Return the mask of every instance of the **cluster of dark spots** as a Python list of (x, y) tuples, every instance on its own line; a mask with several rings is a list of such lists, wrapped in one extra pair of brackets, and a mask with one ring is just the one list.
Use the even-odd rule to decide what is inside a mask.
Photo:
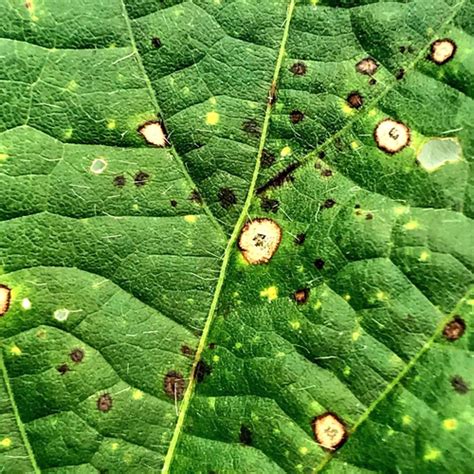
[(315, 268), (316, 267), (318, 270), (322, 270), (325, 264), (325, 261), (323, 259), (319, 258), (314, 261)]
[(57, 367), (57, 371), (62, 375), (66, 374), (70, 369), (68, 365), (67, 364), (63, 364)]
[(293, 110), (292, 112), (291, 110), (289, 117), (291, 122), (294, 124), (298, 123), (304, 119), (304, 113), (298, 110)]
[(290, 71), (295, 75), (300, 75), (298, 76), (305, 75), (307, 71), (307, 66), (302, 62), (296, 62), (291, 66)]
[(227, 210), (228, 209), (237, 203), (237, 198), (234, 192), (234, 191), (229, 188), (225, 187), (221, 187), (218, 193), (218, 197), (220, 204), (223, 208)]
[(350, 107), (358, 109), (362, 107), (364, 100), (360, 93), (356, 91), (352, 92), (348, 95), (346, 100)]
[(401, 80), (404, 76), (405, 74), (405, 70), (402, 68), (398, 70), (395, 76), (397, 80)]
[(252, 433), (250, 429), (246, 426), (241, 424), (239, 437), (240, 443), (241, 443), (245, 445), (251, 445), (252, 443)]
[(106, 393), (100, 396), (97, 401), (97, 409), (102, 412), (108, 412), (112, 407), (112, 399), (110, 394)]
[(261, 186), (256, 190), (256, 195), (261, 194), (270, 188), (276, 188), (281, 186), (285, 183), (289, 181), (293, 181), (295, 177), (291, 176), (292, 171), (293, 172), (302, 164), (296, 160), (295, 162), (290, 164), (276, 175), (276, 176)]
[(202, 197), (201, 196), (199, 192), (195, 189), (193, 190), (192, 190), (189, 196), (189, 200), (199, 205), (202, 205), (203, 203)]
[(170, 205), (174, 208), (176, 208), (178, 203), (177, 202), (177, 201), (173, 199), (174, 200), (170, 200)]
[(305, 242), (306, 238), (306, 234), (304, 233), (300, 233), (295, 237), (294, 242), (297, 245), (301, 245)]
[(322, 206), (323, 208), (328, 209), (334, 207), (334, 206), (336, 203), (336, 201), (334, 199), (330, 198), (326, 200), (325, 201)]
[(0, 285), (0, 317), (4, 315), (9, 309), (11, 300), (11, 289), (5, 285), (1, 284)]
[(464, 320), (460, 317), (456, 315), (453, 320), (446, 324), (443, 330), (443, 336), (449, 341), (455, 341), (461, 337), (462, 337), (464, 333), (466, 328), (466, 324)]
[(368, 212), (365, 217), (366, 220), (372, 220), (374, 216), (373, 215), (372, 213)]
[(252, 135), (260, 136), (259, 135), (261, 134), (261, 129), (258, 123), (255, 119), (248, 119), (242, 123), (242, 130)]
[(294, 301), (298, 304), (302, 304), (306, 303), (309, 297), (310, 292), (309, 288), (304, 288), (298, 290), (294, 292), (293, 297)]
[(157, 37), (153, 37), (151, 40), (151, 43), (154, 48), (159, 48), (163, 45), (162, 44), (161, 40)]
[(368, 57), (363, 59), (356, 64), (356, 71), (362, 74), (368, 75), (371, 76), (376, 72), (378, 68), (378, 64), (376, 62), (373, 58)]
[(331, 177), (333, 174), (332, 170), (328, 169), (325, 169), (321, 170), (321, 176), (327, 177)]
[(164, 382), (164, 388), (165, 392), (169, 398), (179, 400), (183, 399), (185, 388), (185, 381), (182, 375), (175, 371), (170, 371), (165, 375)]
[(456, 375), (451, 378), (451, 384), (453, 388), (457, 393), (462, 394), (467, 394), (470, 390), (470, 388), (466, 381), (460, 376)]
[(81, 363), (84, 358), (85, 354), (83, 349), (77, 348), (76, 348), (71, 351), (70, 356), (71, 360), (76, 363)]
[(261, 197), (261, 209), (265, 211), (266, 212), (271, 212), (275, 213), (278, 211), (279, 207), (279, 201), (275, 199), (270, 199), (266, 197), (262, 196), (264, 197)]
[(126, 179), (125, 176), (121, 175), (119, 175), (114, 177), (113, 182), (114, 185), (120, 188), (124, 187), (126, 183)]
[(147, 172), (142, 171), (138, 171), (134, 177), (134, 182), (135, 186), (140, 187), (144, 186), (147, 183), (150, 176)]
[(186, 345), (182, 345), (181, 348), (181, 353), (186, 356), (189, 357), (193, 357), (195, 353), (195, 350)]
[(199, 383), (203, 382), (206, 376), (210, 375), (212, 371), (208, 364), (207, 364), (203, 361), (201, 360), (197, 363), (195, 371), (194, 376), (197, 382)]
[(261, 157), (261, 164), (262, 168), (267, 168), (271, 166), (275, 163), (276, 159), (274, 154), (265, 149), (263, 149)]

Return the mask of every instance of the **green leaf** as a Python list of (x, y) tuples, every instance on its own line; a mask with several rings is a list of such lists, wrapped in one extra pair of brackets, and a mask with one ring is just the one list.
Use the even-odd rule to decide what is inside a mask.
[(474, 448), (472, 399), (473, 249), (473, 172), (474, 11), (471, 2), (449, 0), (394, 2), (287, 0), (121, 0), (68, 2), (64, 0), (0, 1), (0, 201), (0, 369), (0, 463), (6, 472), (192, 472), (469, 473)]

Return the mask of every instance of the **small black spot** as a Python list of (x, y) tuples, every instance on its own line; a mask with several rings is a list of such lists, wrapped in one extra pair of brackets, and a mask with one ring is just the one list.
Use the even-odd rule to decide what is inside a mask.
[(261, 159), (261, 164), (262, 168), (267, 168), (271, 166), (275, 163), (276, 159), (275, 160), (275, 155), (265, 149), (263, 149)]
[(97, 409), (102, 412), (107, 412), (111, 409), (112, 405), (112, 399), (110, 395), (111, 394), (105, 393), (98, 398), (97, 403)]
[(451, 384), (453, 388), (457, 393), (462, 394), (467, 394), (470, 390), (470, 388), (466, 381), (461, 377), (461, 376), (457, 375), (451, 378)]
[(206, 376), (210, 374), (212, 370), (204, 361), (200, 360), (197, 364), (196, 366), (195, 375), (194, 373), (197, 382), (200, 383), (204, 380)]
[(174, 399), (180, 400), (183, 398), (185, 389), (185, 381), (182, 375), (175, 371), (170, 371), (165, 375), (164, 382), (164, 388), (165, 392), (169, 398)]
[(240, 442), (241, 443), (245, 445), (251, 445), (252, 443), (252, 433), (250, 429), (244, 425), (241, 425), (239, 438)]
[(281, 186), (285, 183), (289, 181), (293, 181), (294, 177), (290, 174), (294, 171), (300, 166), (302, 162), (296, 161), (287, 166), (287, 167), (275, 175), (275, 177), (271, 179), (256, 190), (257, 195), (261, 194), (270, 188), (276, 188)]
[(134, 178), (134, 182), (135, 186), (140, 187), (146, 185), (150, 176), (149, 174), (143, 171), (138, 171), (140, 172), (137, 172)]
[(322, 169), (322, 164), (320, 162), (316, 162), (314, 166), (316, 167), (314, 168), (319, 170)]
[(237, 199), (235, 194), (234, 191), (229, 188), (224, 187), (220, 189), (218, 193), (218, 197), (220, 204), (223, 208), (227, 210), (228, 209), (237, 203)]
[(362, 107), (364, 100), (362, 96), (357, 92), (351, 92), (347, 97), (347, 103), (348, 103), (350, 107), (358, 109)]
[(275, 213), (278, 211), (279, 207), (279, 201), (275, 199), (270, 199), (262, 196), (261, 201), (261, 208), (266, 212), (271, 212)]
[(368, 83), (372, 86), (377, 84), (377, 80), (373, 78), (371, 79), (370, 79)]
[(330, 208), (335, 207), (333, 206), (337, 203), (336, 202), (335, 200), (330, 198), (331, 199), (327, 199), (323, 204), (323, 208), (329, 209)]
[(73, 362), (78, 363), (82, 362), (83, 359), (85, 354), (83, 349), (77, 348), (76, 348), (72, 350), (70, 354), (70, 357)]
[(153, 37), (151, 40), (152, 46), (155, 48), (160, 48), (162, 45), (161, 40), (157, 37)]
[(300, 233), (295, 237), (294, 242), (297, 245), (301, 245), (305, 242), (306, 236), (306, 234), (304, 233)]
[(322, 160), (324, 160), (326, 155), (327, 154), (323, 151), (321, 151), (318, 153), (318, 157)]
[(318, 270), (322, 270), (325, 264), (325, 261), (323, 259), (319, 258), (314, 261), (315, 268), (316, 267)]
[(215, 349), (216, 345), (215, 343), (210, 343), (208, 347), (212, 350)]
[(63, 364), (57, 367), (57, 371), (62, 375), (66, 374), (70, 369), (68, 365), (67, 364)]
[(113, 182), (114, 185), (120, 188), (124, 187), (126, 183), (126, 179), (125, 176), (121, 175), (119, 175), (114, 177)]
[(201, 196), (199, 192), (195, 189), (193, 189), (189, 196), (189, 200), (199, 205), (202, 205), (203, 203), (202, 197)]
[(448, 322), (445, 326), (443, 330), (443, 336), (449, 341), (455, 341), (461, 337), (462, 337), (464, 333), (466, 328), (466, 324), (464, 320), (460, 316), (456, 315), (452, 321)]
[(175, 208), (176, 208), (178, 203), (177, 202), (176, 200), (171, 200), (170, 203), (171, 206)]
[(366, 214), (365, 219), (368, 220), (372, 220), (374, 216), (373, 215), (373, 214), (369, 212), (369, 213)]
[(293, 298), (297, 304), (302, 304), (306, 303), (309, 297), (310, 289), (308, 288), (298, 289), (293, 295)]
[(360, 209), (361, 207), (361, 205), (359, 204), (355, 204), (354, 208), (356, 209)]
[(325, 177), (331, 177), (333, 174), (332, 170), (328, 169), (325, 169), (321, 171), (321, 175)]
[(402, 54), (406, 52), (407, 50), (408, 49), (404, 46), (400, 46), (399, 50)]
[(242, 123), (242, 130), (252, 135), (256, 135), (259, 136), (261, 132), (261, 129), (258, 123), (255, 119), (248, 119)]
[(294, 124), (298, 123), (304, 119), (304, 113), (298, 110), (293, 110), (290, 114), (289, 116), (292, 123)]
[(190, 357), (194, 356), (195, 352), (195, 350), (186, 345), (182, 345), (181, 348), (181, 353), (186, 356), (189, 357)]
[(396, 76), (395, 76), (397, 80), (401, 80), (403, 78), (405, 74), (405, 71), (402, 67), (401, 70), (400, 68), (398, 72), (397, 70)]
[(307, 71), (307, 69), (306, 65), (302, 62), (299, 62), (295, 63), (291, 66), (290, 71), (295, 75), (305, 75)]

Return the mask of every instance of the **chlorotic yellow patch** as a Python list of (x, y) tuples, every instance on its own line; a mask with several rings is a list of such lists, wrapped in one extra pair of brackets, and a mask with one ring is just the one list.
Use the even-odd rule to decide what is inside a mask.
[(356, 341), (360, 338), (361, 334), (360, 330), (358, 328), (357, 330), (353, 332), (351, 336), (353, 341), (355, 342)]
[(211, 97), (209, 100), (209, 101), (212, 105), (216, 105), (217, 103), (217, 99), (215, 97)]
[(389, 297), (388, 296), (385, 292), (381, 291), (378, 291), (376, 294), (376, 296), (377, 300), (381, 301), (385, 301), (388, 300)]
[(242, 348), (242, 343), (238, 342), (237, 343), (236, 342), (234, 346), (237, 350), (238, 349)]
[(220, 119), (220, 115), (216, 112), (215, 111), (211, 111), (206, 114), (206, 124), (212, 126), (217, 125)]
[(409, 208), (406, 206), (398, 206), (394, 208), (394, 213), (397, 215), (402, 215), (408, 212)]
[(275, 300), (278, 296), (278, 289), (276, 286), (272, 286), (267, 288), (260, 291), (260, 295), (261, 297), (265, 297), (267, 298), (269, 302)]
[(194, 215), (186, 215), (185, 217), (184, 215), (184, 220), (188, 223), (193, 223), (197, 222), (198, 216)]
[(349, 366), (345, 366), (347, 367), (344, 367), (343, 371), (343, 375), (347, 377), (348, 376), (351, 374), (351, 368)]
[(469, 299), (468, 301), (467, 299), (467, 304), (471, 306), (474, 306), (474, 299)]
[(443, 422), (443, 428), (449, 431), (452, 431), (456, 429), (458, 425), (458, 423), (456, 419), (452, 418), (448, 419), (445, 419)]
[(213, 362), (217, 363), (220, 359), (221, 358), (217, 355), (214, 355), (212, 359), (213, 361)]
[(409, 220), (403, 227), (407, 230), (414, 230), (418, 228), (419, 228), (419, 222), (415, 220)]
[(28, 298), (24, 298), (21, 303), (21, 305), (24, 310), (28, 310), (31, 309), (31, 302)]
[(402, 418), (402, 424), (406, 426), (411, 424), (412, 420), (412, 418), (408, 415), (404, 415)]
[(293, 330), (296, 330), (300, 329), (301, 325), (302, 324), (298, 321), (292, 321), (291, 320), (290, 325)]
[(9, 156), (8, 154), (4, 153), (0, 153), (0, 160), (4, 160), (8, 158)]
[(72, 81), (69, 81), (66, 87), (71, 92), (76, 90), (78, 86), (77, 82), (74, 80), (70, 80)]
[(64, 139), (69, 139), (71, 138), (73, 133), (73, 129), (71, 128), (69, 128), (64, 131), (63, 136)]
[(354, 114), (355, 110), (355, 109), (351, 107), (346, 103), (344, 103), (342, 107), (343, 112), (348, 115), (350, 115)]
[(142, 399), (144, 394), (143, 393), (141, 390), (135, 389), (132, 393), (132, 397), (134, 400), (138, 400)]
[(6, 437), (1, 440), (3, 441), (0, 441), (0, 445), (5, 448), (11, 447), (12, 441), (10, 438)]
[(108, 119), (107, 122), (107, 129), (112, 130), (116, 128), (116, 120), (114, 119)]
[(374, 117), (376, 115), (376, 111), (373, 109), (369, 111), (368, 114), (369, 117)]
[(422, 251), (419, 257), (419, 261), (423, 262), (427, 261), (430, 257), (430, 253), (426, 251)]
[(344, 296), (343, 294), (343, 298), (345, 301), (349, 301), (351, 298), (351, 296), (349, 294), (345, 294)]
[(309, 452), (309, 449), (307, 447), (303, 446), (304, 447), (300, 447), (299, 450), (300, 454), (305, 455)]
[(314, 309), (318, 310), (319, 309), (322, 307), (322, 302), (319, 300), (318, 299), (314, 305)]
[(117, 442), (113, 442), (111, 445), (111, 449), (114, 451), (118, 449), (118, 445), (119, 446)]
[(357, 141), (353, 141), (352, 143), (351, 141), (351, 148), (355, 150), (359, 148), (360, 146), (358, 142)]
[(437, 459), (441, 456), (441, 452), (437, 449), (431, 448), (429, 448), (424, 455), (423, 458), (424, 461), (433, 461)]
[(12, 345), (14, 346), (11, 346), (10, 351), (11, 354), (16, 356), (20, 356), (22, 354), (22, 350), (16, 345)]
[(291, 155), (292, 151), (291, 147), (287, 146), (286, 146), (281, 149), (280, 154), (281, 157), (285, 157)]

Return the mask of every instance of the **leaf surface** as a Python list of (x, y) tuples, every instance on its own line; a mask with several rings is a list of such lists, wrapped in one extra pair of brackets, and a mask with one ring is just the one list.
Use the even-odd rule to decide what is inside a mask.
[[(7, 472), (336, 472), (470, 472), (473, 447), (470, 389), (472, 385), (473, 227), (472, 171), (473, 11), (469, 2), (415, 0), (407, 3), (339, 1), (236, 0), (67, 2), (60, 0), (0, 1), (1, 26), (0, 191), (1, 320), (0, 459)], [(252, 265), (251, 253), (243, 251), (242, 233), (263, 221), (266, 231), (282, 231), (269, 256)], [(147, 143), (142, 126), (157, 123), (168, 136), (163, 148)], [(324, 442), (338, 435), (318, 428), (325, 418), (342, 437), (332, 448)]]

